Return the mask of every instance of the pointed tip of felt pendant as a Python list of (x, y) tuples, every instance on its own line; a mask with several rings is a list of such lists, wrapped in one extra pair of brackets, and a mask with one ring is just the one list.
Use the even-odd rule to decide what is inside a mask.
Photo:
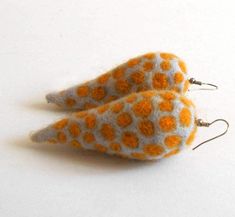
[(38, 131), (34, 132), (33, 132), (29, 135), (32, 142), (39, 143), (41, 143), (55, 140), (56, 138), (55, 132), (48, 128), (45, 128)]
[(50, 93), (46, 95), (46, 99), (48, 103), (57, 103), (58, 99), (59, 98), (57, 93)]

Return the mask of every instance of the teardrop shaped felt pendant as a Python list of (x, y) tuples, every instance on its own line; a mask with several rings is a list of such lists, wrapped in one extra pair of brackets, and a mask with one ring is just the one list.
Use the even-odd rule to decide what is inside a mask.
[[(149, 90), (173, 90), (181, 94), (187, 91), (190, 83), (200, 85), (204, 84), (211, 85), (206, 83), (199, 82), (192, 78), (188, 80), (186, 65), (183, 60), (173, 54), (160, 52), (148, 53), (144, 55), (133, 58), (96, 78), (82, 84), (77, 85), (65, 90), (59, 92), (51, 93), (46, 96), (48, 102), (57, 104), (61, 108), (69, 110), (85, 110), (96, 107), (128, 95), (135, 92), (139, 92)], [(211, 86), (215, 87), (217, 86), (213, 85)]]
[(112, 155), (141, 160), (148, 160), (159, 159), (170, 156), (177, 153), (182, 149), (190, 145), (194, 139), (197, 129), (195, 108), (192, 102), (184, 96), (173, 91), (161, 91), (151, 90), (138, 93), (134, 93), (101, 106), (85, 111), (75, 113), (33, 134), (31, 138), (36, 142), (62, 143), (66, 145), (72, 145), (83, 149), (94, 150)]

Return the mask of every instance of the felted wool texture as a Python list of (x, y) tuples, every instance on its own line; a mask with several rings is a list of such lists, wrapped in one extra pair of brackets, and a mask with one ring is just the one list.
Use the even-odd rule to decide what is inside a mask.
[(182, 149), (190, 145), (194, 138), (196, 130), (195, 118), (196, 120), (195, 108), (192, 102), (184, 96), (173, 91), (156, 91), (152, 90), (138, 93), (134, 93), (122, 98), (101, 106), (88, 110), (75, 113), (39, 131), (32, 135), (32, 140), (36, 142), (41, 142), (62, 143), (68, 145), (72, 145), (83, 149), (94, 150), (105, 153), (133, 159), (146, 160), (160, 159), (177, 153)]
[(57, 104), (58, 106), (68, 110), (85, 110), (99, 106), (135, 92), (137, 92), (155, 89), (156, 90), (173, 90), (180, 93), (184, 93), (188, 90), (189, 82), (187, 76), (186, 64), (179, 58), (173, 54), (156, 52), (158, 53), (148, 53), (144, 55), (136, 57), (120, 65), (95, 79), (59, 92), (51, 93), (46, 96), (48, 102)]

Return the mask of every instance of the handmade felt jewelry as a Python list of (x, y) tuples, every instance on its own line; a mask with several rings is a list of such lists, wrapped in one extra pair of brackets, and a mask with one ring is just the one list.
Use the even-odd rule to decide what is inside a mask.
[(143, 160), (152, 160), (172, 156), (191, 144), (194, 139), (198, 126), (208, 127), (214, 123), (222, 120), (227, 126), (226, 130), (222, 133), (197, 145), (194, 149), (205, 143), (217, 138), (223, 135), (227, 132), (229, 125), (227, 121), (223, 119), (218, 119), (210, 123), (203, 122), (201, 119), (197, 119), (194, 104), (183, 95), (188, 89), (189, 83), (201, 85), (210, 85), (217, 89), (217, 86), (209, 83), (203, 83), (192, 78), (188, 79), (186, 73), (186, 68), (185, 63), (173, 54), (165, 53), (149, 53), (144, 55), (130, 60), (96, 79), (60, 92), (47, 95), (48, 102), (52, 102), (66, 109), (75, 109), (79, 111), (33, 134), (30, 138), (36, 142), (61, 143), (88, 150), (95, 150), (100, 152), (132, 159)]
[(32, 140), (36, 142), (44, 142), (70, 144), (79, 148), (90, 150), (95, 150), (112, 155), (116, 155), (128, 158), (142, 160), (152, 160), (170, 156), (177, 153), (182, 149), (190, 145), (194, 139), (197, 128), (195, 107), (192, 102), (184, 96), (173, 91), (159, 91), (151, 90), (138, 93), (133, 93), (128, 96), (122, 98), (90, 110), (78, 112), (51, 125), (39, 131), (32, 135)]
[[(158, 53), (150, 53), (131, 59), (125, 63), (120, 65), (95, 79), (59, 92), (51, 93), (46, 96), (48, 102), (56, 104), (62, 108), (70, 110), (84, 110), (96, 107), (120, 98), (131, 93), (155, 89), (156, 90), (173, 90), (179, 93), (185, 93), (188, 89), (190, 83), (201, 85), (206, 83), (199, 82), (192, 78), (188, 80), (186, 65), (181, 59), (173, 54), (156, 52)], [(209, 84), (214, 87), (217, 86)]]

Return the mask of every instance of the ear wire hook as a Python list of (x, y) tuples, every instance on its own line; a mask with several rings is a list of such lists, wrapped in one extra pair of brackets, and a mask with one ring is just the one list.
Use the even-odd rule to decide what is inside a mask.
[(202, 86), (202, 85), (205, 86), (210, 86), (214, 88), (201, 88), (198, 90), (214, 90), (218, 89), (218, 86), (210, 83), (206, 83), (199, 81), (198, 81), (194, 78), (190, 78), (189, 81), (191, 84), (194, 84)]
[(206, 122), (205, 123), (202, 119), (198, 119), (197, 121), (196, 119), (196, 123), (198, 127), (208, 127), (215, 123), (215, 122), (219, 122), (219, 121), (223, 122), (227, 125), (226, 130), (222, 133), (218, 135), (207, 140), (206, 140), (198, 145), (191, 150), (193, 150), (197, 149), (200, 146), (204, 144), (220, 137), (226, 134), (229, 128), (229, 124), (226, 120), (222, 119), (217, 119), (210, 123)]

